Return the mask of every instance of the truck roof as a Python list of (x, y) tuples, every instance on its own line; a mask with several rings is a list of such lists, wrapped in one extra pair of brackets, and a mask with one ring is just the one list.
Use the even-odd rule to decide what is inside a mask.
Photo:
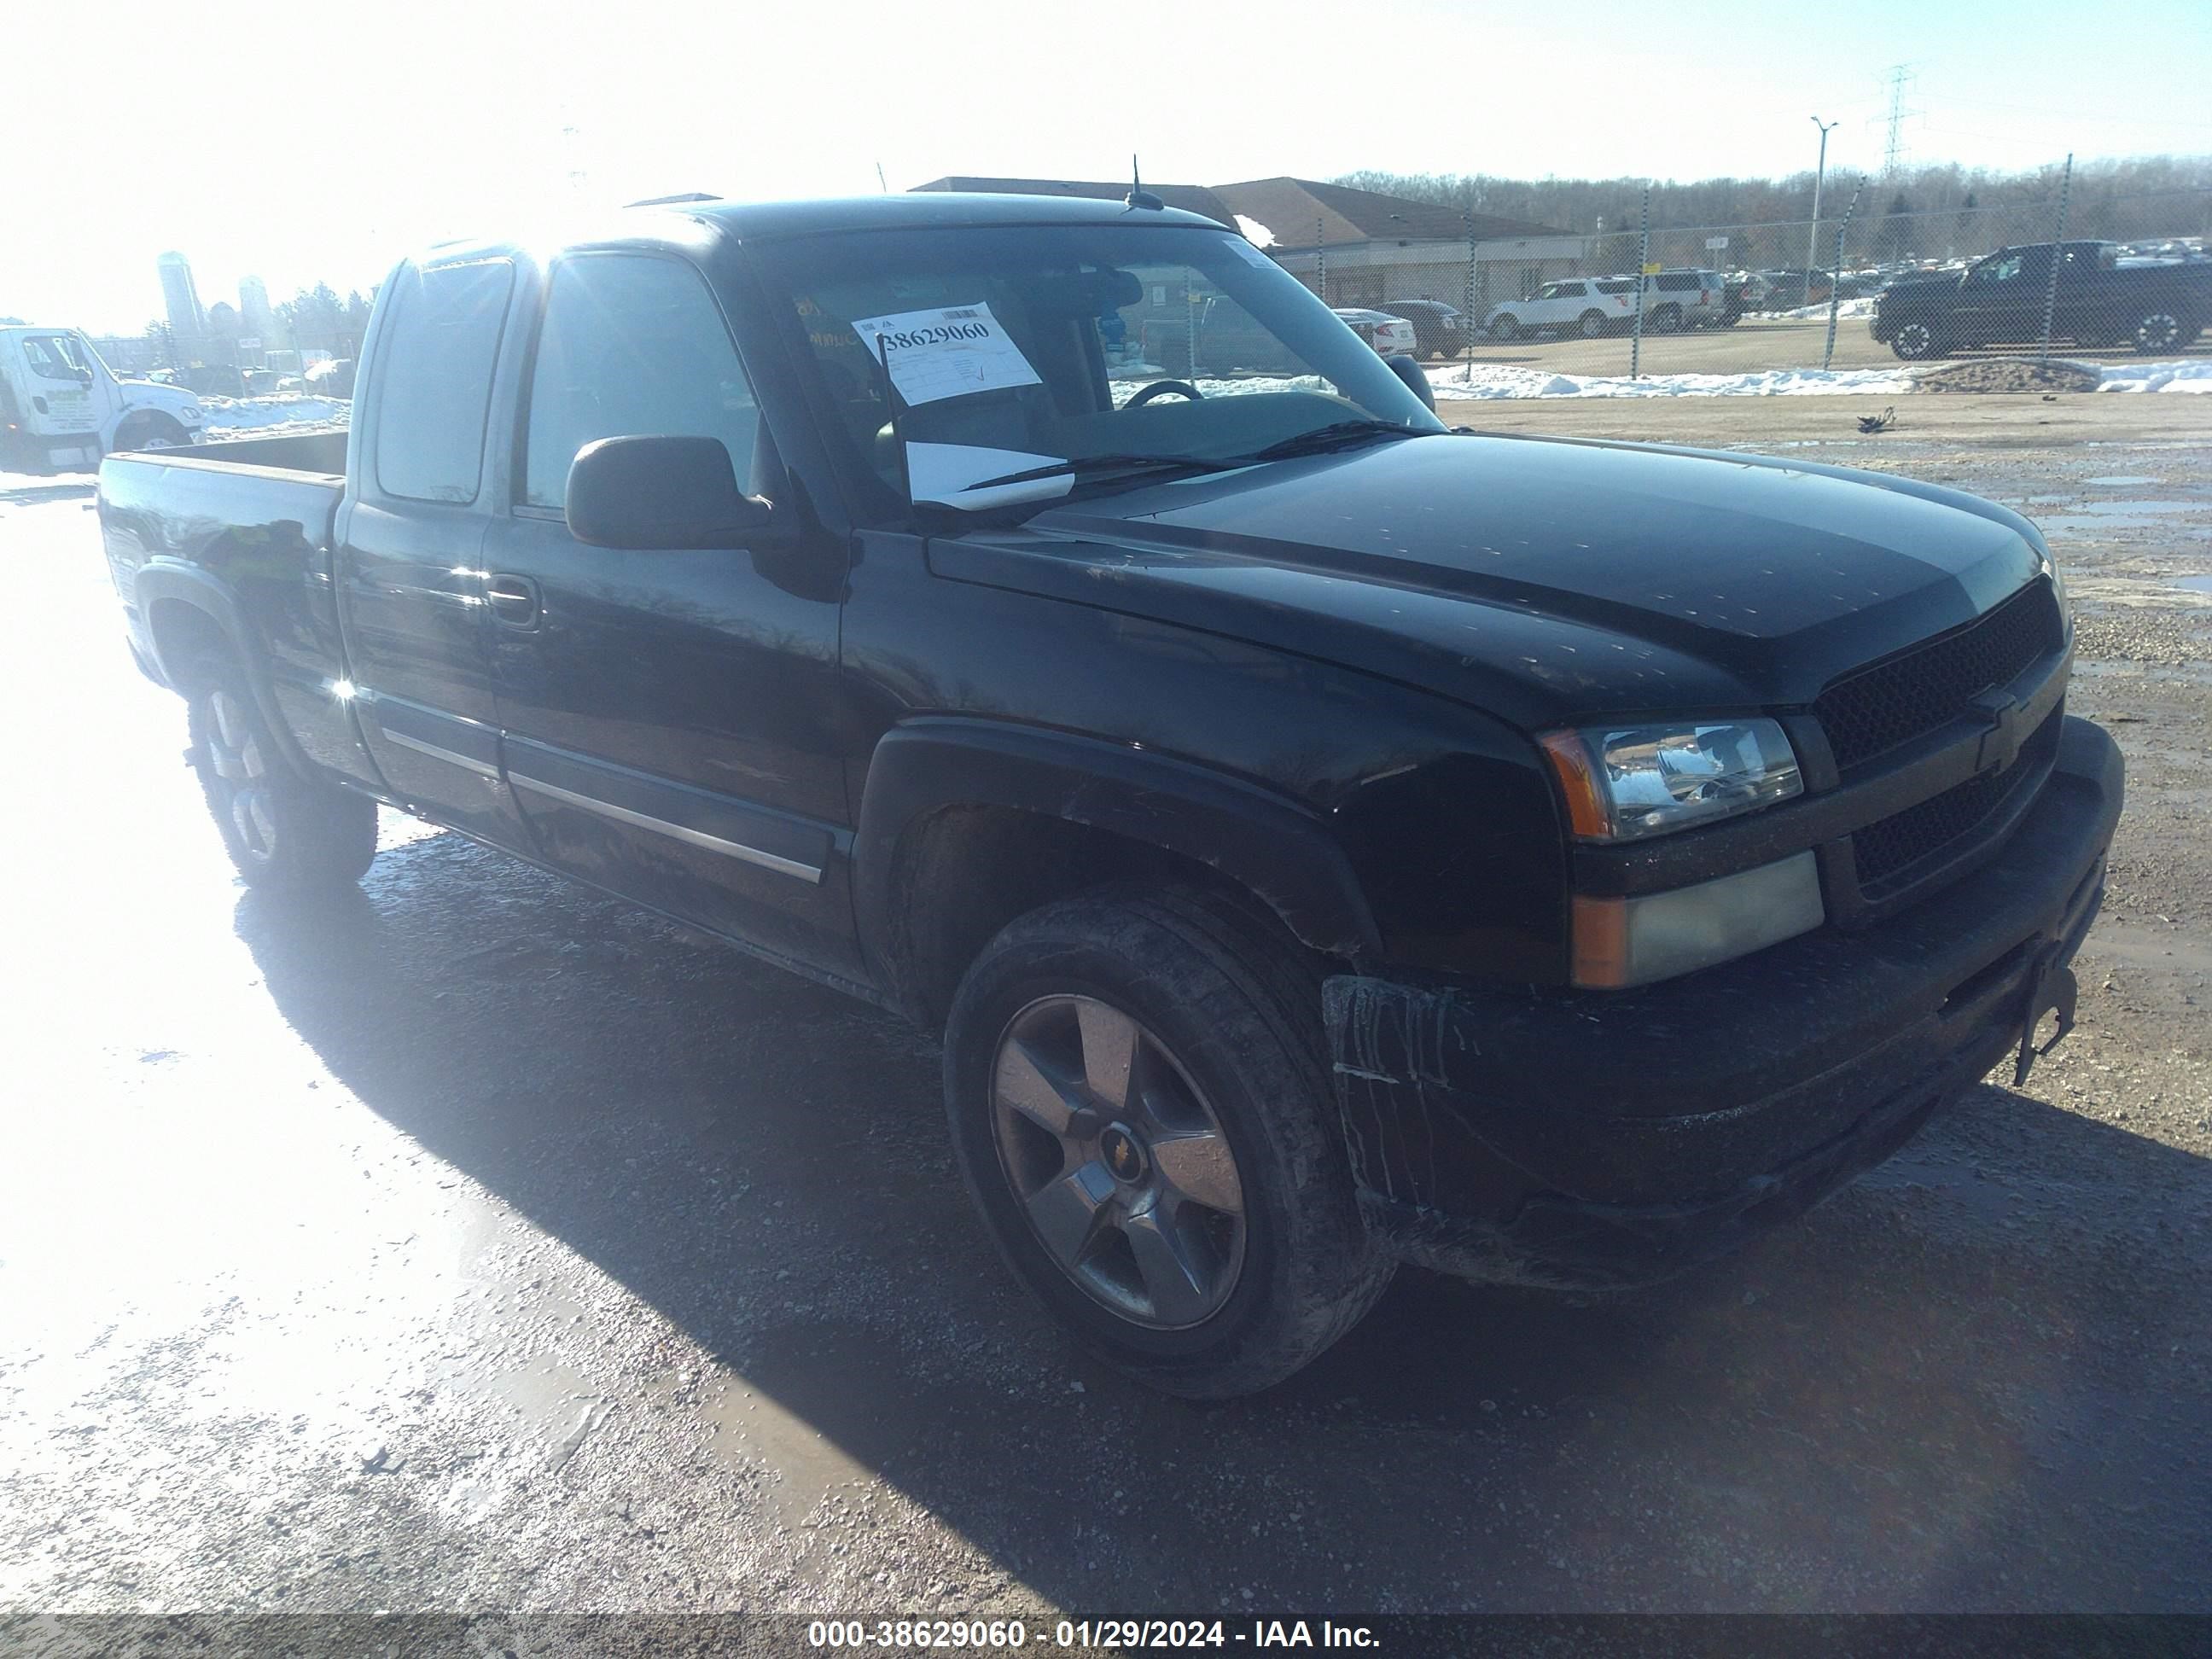
[[(1218, 222), (1179, 209), (1130, 208), (1122, 203), (1095, 198), (933, 191), (799, 201), (751, 203), (711, 198), (694, 200), (660, 199), (635, 204), (588, 224), (589, 234), (570, 239), (578, 242), (609, 242), (625, 239), (696, 240), (696, 227), (705, 227), (719, 240), (761, 240), (880, 229), (1137, 222), (1225, 230)], [(470, 237), (438, 244), (422, 256), (441, 261), (469, 256), (470, 252), (512, 246), (508, 239)]]

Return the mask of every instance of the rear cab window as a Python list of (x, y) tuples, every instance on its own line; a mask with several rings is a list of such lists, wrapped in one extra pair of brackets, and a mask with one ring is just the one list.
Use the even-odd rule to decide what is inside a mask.
[(391, 283), (391, 329), (380, 354), (373, 461), (378, 487), (388, 495), (416, 501), (465, 505), (479, 495), (493, 372), (514, 288), (514, 264), (502, 258), (432, 267), (407, 266)]

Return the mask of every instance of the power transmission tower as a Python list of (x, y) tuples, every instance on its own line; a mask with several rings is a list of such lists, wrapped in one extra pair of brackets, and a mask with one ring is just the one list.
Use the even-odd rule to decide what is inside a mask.
[(1889, 97), (1882, 175), (1885, 181), (1894, 176), (1903, 155), (1902, 126), (1905, 120), (1922, 112), (1904, 106), (1905, 90), (1917, 80), (1910, 64), (1893, 65), (1888, 75)]

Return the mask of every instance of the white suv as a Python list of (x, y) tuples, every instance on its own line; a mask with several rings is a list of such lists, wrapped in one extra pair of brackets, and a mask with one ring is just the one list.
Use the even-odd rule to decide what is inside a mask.
[(1628, 325), (1633, 317), (1635, 282), (1632, 278), (1570, 278), (1546, 283), (1532, 298), (1494, 306), (1486, 316), (1485, 328), (1492, 337), (1509, 341), (1540, 330), (1562, 330), (1591, 338)]

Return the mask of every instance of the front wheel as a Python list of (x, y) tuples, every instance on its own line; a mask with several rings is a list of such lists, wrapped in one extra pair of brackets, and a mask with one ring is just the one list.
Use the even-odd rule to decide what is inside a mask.
[(1376, 1249), (1358, 1213), (1322, 1047), (1319, 987), (1289, 942), (1221, 898), (1186, 890), (1109, 889), (1050, 905), (1014, 921), (985, 948), (958, 989), (945, 1037), (946, 1109), (964, 1182), (1003, 1257), (1028, 1288), (1091, 1353), (1136, 1380), (1184, 1397), (1214, 1398), (1253, 1392), (1285, 1378), (1318, 1355), (1362, 1317), (1389, 1282), (1393, 1265)]
[(1652, 325), (1655, 331), (1664, 334), (1669, 334), (1679, 331), (1682, 325), (1682, 313), (1679, 306), (1671, 303), (1659, 307), (1652, 316)]
[(1939, 343), (1931, 327), (1925, 323), (1915, 321), (1901, 324), (1893, 335), (1890, 343), (1893, 353), (1899, 360), (1911, 361), (1924, 360), (1937, 354)]
[(2160, 309), (2146, 313), (2131, 331), (2130, 340), (2136, 353), (2151, 356), (2183, 349), (2194, 339), (2199, 329), (2172, 310)]
[(306, 778), (280, 754), (241, 670), (234, 661), (225, 659), (201, 665), (190, 701), (191, 759), (232, 863), (250, 885), (275, 891), (305, 891), (351, 884), (366, 872), (376, 852), (377, 811), (374, 801), (324, 781)]
[(1498, 341), (1510, 342), (1519, 337), (1520, 327), (1516, 319), (1509, 313), (1494, 319), (1488, 326), (1488, 332)]

